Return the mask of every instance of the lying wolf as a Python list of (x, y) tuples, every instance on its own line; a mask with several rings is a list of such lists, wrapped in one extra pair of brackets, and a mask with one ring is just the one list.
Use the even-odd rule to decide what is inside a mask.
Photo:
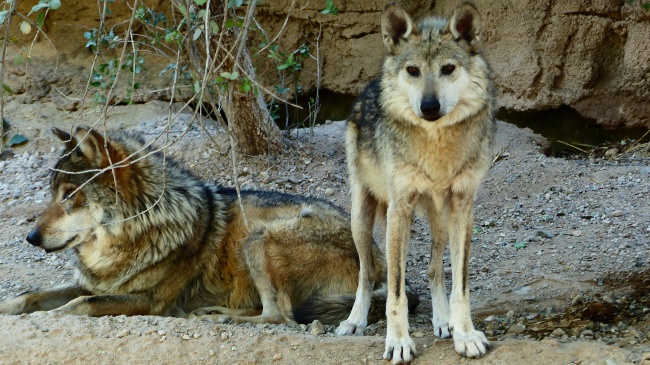
[[(87, 128), (80, 127), (71, 135), (55, 127), (54, 133), (66, 146), (51, 175), (52, 201), (26, 238), (28, 242), (49, 252), (73, 249), (78, 259), (74, 283), (57, 288), (25, 293), (0, 304), (0, 313), (13, 314), (46, 311), (95, 316), (110, 315), (144, 315), (185, 316), (194, 312), (220, 322), (310, 323), (314, 318), (326, 323), (337, 323), (346, 317), (353, 303), (359, 268), (358, 256), (352, 239), (348, 214), (326, 201), (273, 192), (242, 191), (240, 202), (235, 190), (203, 182), (134, 135), (115, 132), (106, 136)], [(378, 283), (384, 282), (383, 260), (377, 248), (373, 246), (371, 259), (376, 269), (373, 280)], [(377, 285), (375, 320), (381, 318), (385, 292)]]

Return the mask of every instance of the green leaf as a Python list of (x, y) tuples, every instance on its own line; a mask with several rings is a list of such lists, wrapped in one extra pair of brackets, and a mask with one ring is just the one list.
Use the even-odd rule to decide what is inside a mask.
[(202, 32), (202, 29), (200, 28), (196, 28), (194, 32), (193, 37), (192, 37), (195, 42), (200, 36)]
[(235, 71), (231, 73), (227, 72), (222, 72), (220, 75), (225, 78), (231, 80), (237, 80), (239, 77), (239, 72), (237, 71)]
[(229, 0), (228, 3), (228, 8), (230, 9), (234, 7), (241, 7), (243, 3), (243, 0)]
[(515, 248), (518, 249), (522, 249), (526, 247), (527, 246), (525, 242), (516, 242), (514, 245)]
[(174, 31), (167, 33), (164, 38), (167, 43), (171, 42), (176, 39), (177, 35), (178, 34)]
[(45, 12), (42, 12), (38, 14), (36, 23), (38, 27), (42, 27), (44, 25), (45, 19)]
[(205, 4), (206, 2), (206, 0), (194, 0), (194, 3), (199, 6), (201, 6)]
[(2, 83), (2, 87), (4, 91), (10, 94), (14, 94), (13, 93), (12, 89), (7, 85), (8, 84)]
[(326, 7), (320, 12), (323, 14), (328, 14), (337, 15), (338, 13), (338, 9), (335, 4), (334, 6), (333, 0), (326, 0)]
[(229, 19), (226, 20), (224, 25), (226, 29), (229, 29), (237, 26), (237, 24), (234, 20), (229, 18)]
[(27, 21), (23, 21), (20, 25), (20, 29), (23, 34), (29, 34), (31, 31), (31, 26)]
[(21, 134), (16, 134), (9, 140), (8, 145), (8, 146), (12, 146), (19, 145), (28, 141), (28, 138)]
[(0, 14), (0, 25), (1, 25), (5, 22), (7, 14), (8, 14), (8, 11), (1, 11)]
[(650, 2), (646, 3), (644, 3), (643, 6), (644, 10), (650, 10)]
[(243, 79), (239, 86), (241, 92), (248, 93), (251, 89), (252, 87), (249, 79), (248, 78), (244, 78), (246, 79)]
[(210, 30), (213, 35), (217, 35), (219, 32), (219, 27), (215, 21), (213, 20), (212, 19), (209, 23)]
[(49, 0), (49, 8), (52, 10), (56, 10), (60, 8), (61, 7), (61, 3), (60, 0)]
[(30, 12), (31, 13), (37, 12), (38, 11), (44, 8), (49, 8), (50, 6), (50, 4), (46, 3), (40, 3), (34, 6), (33, 6)]

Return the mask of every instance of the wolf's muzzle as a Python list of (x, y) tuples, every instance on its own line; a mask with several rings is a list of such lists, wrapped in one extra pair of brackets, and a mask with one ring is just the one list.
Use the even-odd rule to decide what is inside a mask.
[(436, 97), (431, 98), (423, 99), (420, 106), (421, 111), (424, 119), (428, 121), (434, 121), (440, 118), (439, 111), (440, 113), (440, 104)]
[(37, 247), (41, 245), (42, 241), (42, 236), (37, 228), (36, 228), (31, 231), (28, 234), (26, 238), (27, 242)]

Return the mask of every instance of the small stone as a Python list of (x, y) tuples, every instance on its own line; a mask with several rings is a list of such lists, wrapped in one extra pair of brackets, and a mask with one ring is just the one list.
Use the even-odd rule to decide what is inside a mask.
[(561, 337), (565, 335), (566, 335), (566, 333), (563, 329), (559, 328), (556, 328), (550, 335), (554, 337)]
[(554, 235), (553, 233), (548, 231), (539, 230), (535, 232), (536, 236), (543, 238), (550, 238), (554, 237)]
[(157, 331), (158, 335), (163, 336), (167, 333), (163, 330), (159, 330)]
[(196, 333), (194, 333), (192, 337), (196, 339), (198, 339), (200, 336), (200, 334)]
[(184, 334), (182, 337), (183, 340), (189, 340), (190, 338), (191, 337), (187, 334)]
[(619, 150), (615, 148), (610, 148), (612, 149), (608, 149), (605, 153), (605, 157), (609, 157), (611, 158), (616, 156), (619, 152)]
[(580, 293), (573, 298), (571, 305), (574, 306), (579, 304), (582, 303), (582, 296)]
[(325, 190), (325, 194), (328, 196), (332, 196), (334, 194), (334, 190), (332, 188), (328, 188)]
[(221, 340), (224, 341), (229, 339), (230, 338), (229, 333), (225, 332), (222, 332), (220, 336)]
[(580, 334), (581, 337), (592, 337), (594, 336), (594, 332), (591, 330), (586, 329), (588, 330), (583, 330)]
[(416, 338), (420, 338), (424, 337), (424, 333), (419, 331), (412, 333), (412, 336)]
[(624, 214), (625, 213), (621, 210), (616, 210), (611, 213), (610, 212), (610, 217), (622, 217)]
[(512, 326), (507, 330), (507, 334), (511, 335), (515, 335), (522, 334), (526, 332), (526, 327), (520, 324), (516, 324)]
[(273, 358), (274, 361), (278, 361), (282, 359), (282, 354), (280, 353), (278, 353), (274, 355)]
[(310, 330), (311, 335), (315, 335), (316, 336), (324, 334), (326, 332), (322, 323), (318, 320), (314, 320), (311, 324), (310, 326), (311, 328), (311, 332)]
[(209, 350), (209, 355), (211, 356), (215, 356), (216, 352), (213, 350)]
[(573, 230), (571, 234), (576, 237), (578, 237), (582, 236), (582, 231), (580, 230)]
[(128, 335), (129, 334), (129, 330), (124, 330), (120, 332), (115, 336), (118, 338), (122, 338)]

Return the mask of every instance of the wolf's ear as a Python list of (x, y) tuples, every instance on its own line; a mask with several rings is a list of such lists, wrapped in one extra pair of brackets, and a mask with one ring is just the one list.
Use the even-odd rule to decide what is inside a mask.
[[(103, 136), (92, 128), (84, 127), (79, 126), (75, 131), (75, 139), (79, 141), (78, 148), (79, 153), (92, 165), (102, 168), (108, 166), (109, 162), (105, 146), (105, 140)], [(110, 149), (110, 145), (106, 147)]]
[(390, 52), (394, 53), (400, 42), (406, 41), (413, 31), (413, 21), (405, 10), (398, 3), (389, 3), (385, 8), (381, 20), (381, 24), (383, 39), (384, 43)]
[(65, 143), (65, 145), (66, 149), (71, 150), (77, 145), (77, 141), (68, 133), (62, 130), (55, 127), (51, 129), (54, 135), (60, 140)]
[(469, 45), (470, 44), (475, 41), (480, 41), (481, 23), (481, 17), (476, 7), (468, 2), (462, 2), (456, 7), (447, 24), (447, 29), (453, 36), (455, 40), (465, 39)]

